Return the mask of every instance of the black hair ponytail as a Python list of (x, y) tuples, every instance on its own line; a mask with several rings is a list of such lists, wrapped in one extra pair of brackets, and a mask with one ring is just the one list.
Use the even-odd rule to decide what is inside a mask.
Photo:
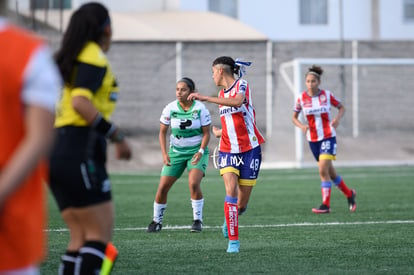
[(66, 31), (63, 37), (60, 49), (55, 53), (55, 59), (63, 79), (67, 83), (71, 83), (71, 76), (75, 65), (76, 59), (82, 49), (88, 41), (92, 41), (98, 43), (102, 36), (104, 30), (107, 25), (110, 24), (110, 19), (108, 10), (100, 3), (91, 2), (83, 5), (73, 13)]

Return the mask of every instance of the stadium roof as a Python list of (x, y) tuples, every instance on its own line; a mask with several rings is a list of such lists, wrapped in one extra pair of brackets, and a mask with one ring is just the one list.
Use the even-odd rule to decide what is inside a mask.
[[(264, 41), (269, 40), (264, 34), (245, 24), (233, 18), (216, 13), (208, 12), (182, 11), (161, 11), (157, 12), (137, 12), (131, 13), (111, 12), (111, 16), (113, 27), (113, 40), (116, 41)], [(69, 21), (70, 15), (73, 11), (69, 10), (64, 10), (62, 20), (61, 20), (59, 11), (50, 11), (48, 13), (48, 24), (59, 30), (62, 22), (65, 29)], [(37, 17), (40, 21), (44, 17), (41, 12), (37, 12)]]

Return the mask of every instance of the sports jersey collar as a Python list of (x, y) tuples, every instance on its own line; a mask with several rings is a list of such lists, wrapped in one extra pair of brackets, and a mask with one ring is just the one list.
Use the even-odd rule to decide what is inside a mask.
[(176, 100), (178, 108), (182, 111), (184, 112), (188, 112), (192, 110), (196, 102), (195, 99), (189, 109), (186, 111), (183, 109), (178, 100)]
[(231, 91), (241, 78), (237, 78), (239, 79), (236, 79), (232, 85), (231, 84), (230, 88), (226, 89), (224, 89), (224, 93), (228, 93), (227, 92)]
[(315, 95), (310, 95), (306, 89), (306, 94), (310, 97), (318, 97), (322, 92), (322, 90), (320, 89), (318, 89), (318, 93)]

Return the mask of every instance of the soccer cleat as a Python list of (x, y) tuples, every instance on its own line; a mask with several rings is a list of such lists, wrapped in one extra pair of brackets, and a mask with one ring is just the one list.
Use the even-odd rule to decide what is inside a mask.
[(319, 208), (312, 208), (312, 212), (318, 214), (325, 214), (330, 213), (330, 207), (324, 204), (321, 204)]
[(224, 237), (224, 238), (228, 238), (228, 232), (226, 220), (224, 218), (224, 222), (222, 228), (222, 233)]
[(238, 240), (230, 240), (228, 244), (227, 253), (239, 253), (240, 243)]
[(351, 191), (352, 191), (352, 196), (348, 198), (348, 203), (350, 212), (355, 212), (356, 208), (356, 204), (355, 200), (356, 196), (356, 192), (353, 188)]
[(202, 230), (202, 222), (199, 220), (195, 220), (194, 219), (193, 224), (191, 228), (191, 232), (201, 232)]
[(155, 233), (161, 231), (162, 227), (162, 224), (158, 223), (154, 221), (152, 221), (149, 225), (146, 231), (148, 233)]

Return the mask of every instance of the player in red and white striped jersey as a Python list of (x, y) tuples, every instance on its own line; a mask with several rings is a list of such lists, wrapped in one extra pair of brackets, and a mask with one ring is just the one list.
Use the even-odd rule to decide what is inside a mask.
[(344, 110), (344, 108), (339, 100), (328, 90), (319, 90), (316, 96), (309, 95), (307, 91), (303, 92), (298, 98), (295, 107), (295, 112), (297, 113), (303, 111), (305, 115), (309, 125), (309, 130), (306, 134), (309, 141), (313, 142), (320, 141), (324, 139), (329, 138), (336, 136), (335, 128), (331, 123), (331, 115), (330, 106), (334, 106), (341, 110)]
[(239, 95), (244, 95), (245, 99), (243, 103), (240, 107), (233, 107), (219, 104), (221, 122), (223, 131), (220, 143), (220, 151), (230, 153), (240, 153), (248, 151), (258, 146), (264, 142), (264, 138), (258, 130), (255, 124), (255, 111), (252, 105), (251, 91), (246, 80), (240, 78), (238, 81), (234, 82), (230, 88), (220, 90), (218, 97), (221, 98), (234, 98)]
[[(344, 107), (338, 99), (328, 90), (321, 90), (319, 87), (321, 82), (320, 78), (323, 72), (321, 67), (313, 65), (306, 74), (305, 79), (307, 90), (301, 93), (297, 99), (294, 109), (293, 118), (293, 123), (305, 133), (309, 142), (310, 148), (315, 158), (318, 162), (321, 181), (322, 197), (322, 203), (320, 207), (311, 209), (315, 213), (330, 213), (330, 201), (332, 181), (344, 194), (347, 197), (350, 211), (354, 212), (356, 208), (355, 198), (356, 194), (355, 190), (349, 189), (341, 177), (337, 174), (332, 162), (336, 157), (336, 129), (345, 111)], [(331, 118), (331, 106), (338, 108), (338, 112), (334, 119)], [(307, 123), (302, 123), (299, 119), (299, 115), (303, 110)]]
[(197, 99), (214, 103), (219, 105), (220, 114), (222, 129), (213, 128), (213, 132), (216, 136), (220, 136), (219, 164), (220, 172), (223, 178), (225, 184), (226, 194), (224, 205), (225, 217), (226, 221), (223, 226), (223, 232), (224, 236), (229, 238), (227, 253), (238, 253), (240, 245), (238, 235), (238, 216), (246, 210), (250, 195), (258, 176), (262, 158), (261, 153), (261, 144), (264, 143), (264, 138), (256, 127), (255, 118), (255, 112), (252, 104), (251, 91), (246, 80), (241, 78), (245, 70), (245, 66), (249, 66), (251, 62), (245, 62), (226, 56), (216, 58), (212, 65), (213, 78), (216, 85), (224, 88), (219, 93), (218, 97), (214, 97), (204, 96), (197, 93), (193, 93), (189, 95), (189, 99)]

